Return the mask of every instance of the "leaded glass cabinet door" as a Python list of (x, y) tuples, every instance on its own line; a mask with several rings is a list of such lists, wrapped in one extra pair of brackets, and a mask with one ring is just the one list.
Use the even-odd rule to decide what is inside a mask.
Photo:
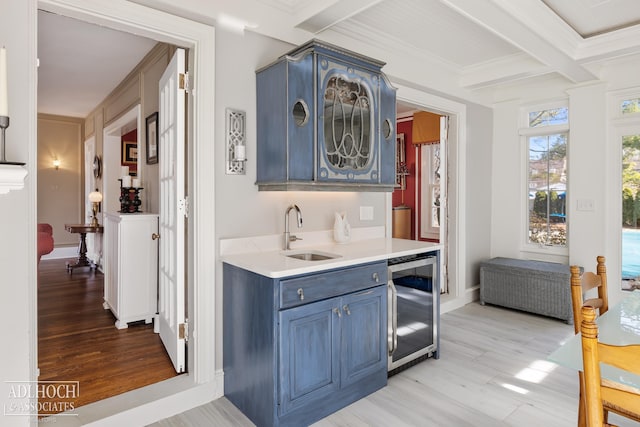
[(379, 87), (379, 74), (340, 63), (325, 55), (317, 55), (318, 86), (317, 110), (318, 116), (318, 160), (317, 181), (337, 181), (375, 183), (379, 182), (379, 168), (378, 138), (376, 122), (377, 103)]

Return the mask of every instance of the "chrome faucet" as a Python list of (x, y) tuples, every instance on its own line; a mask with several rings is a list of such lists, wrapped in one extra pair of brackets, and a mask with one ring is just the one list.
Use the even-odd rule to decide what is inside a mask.
[(297, 217), (297, 227), (300, 228), (302, 227), (302, 214), (300, 209), (297, 205), (293, 204), (286, 209), (285, 215), (285, 221), (284, 244), (284, 250), (290, 250), (290, 242), (297, 241), (302, 239), (290, 234), (289, 227), (289, 214), (292, 209), (295, 209)]

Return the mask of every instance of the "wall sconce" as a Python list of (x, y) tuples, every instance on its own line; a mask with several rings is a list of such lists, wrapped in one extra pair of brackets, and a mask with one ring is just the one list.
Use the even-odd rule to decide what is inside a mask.
[(100, 204), (103, 198), (102, 194), (97, 189), (89, 194), (88, 198), (92, 205), (92, 213), (93, 215), (91, 223), (91, 227), (98, 227), (99, 225), (97, 217), (97, 213), (99, 208), (99, 204)]
[(406, 178), (409, 174), (410, 176), (410, 171), (406, 163), (404, 162), (400, 162), (396, 175), (400, 178), (401, 182), (400, 188), (402, 197), (401, 202), (401, 206), (405, 206), (404, 203), (404, 194), (406, 187)]
[(56, 158), (54, 158), (53, 163), (53, 167), (57, 170), (59, 170), (60, 164), (60, 160)]
[(246, 112), (227, 108), (226, 113), (226, 174), (238, 175), (240, 174), (244, 175), (246, 171), (245, 165), (247, 160), (246, 157)]

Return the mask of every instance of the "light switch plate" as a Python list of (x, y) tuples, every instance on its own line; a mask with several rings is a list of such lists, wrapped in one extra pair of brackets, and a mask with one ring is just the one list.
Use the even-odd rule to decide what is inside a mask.
[(374, 218), (374, 211), (372, 206), (361, 206), (360, 209), (360, 220), (362, 221), (373, 220)]
[(577, 202), (577, 210), (580, 211), (594, 211), (594, 200), (592, 199), (578, 199)]

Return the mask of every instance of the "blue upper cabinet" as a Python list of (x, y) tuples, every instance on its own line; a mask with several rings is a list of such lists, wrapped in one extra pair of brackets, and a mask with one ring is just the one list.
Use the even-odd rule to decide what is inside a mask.
[(395, 91), (381, 71), (384, 63), (316, 40), (312, 40), (278, 59), (272, 64), (257, 71), (257, 184), (260, 190), (305, 190), (392, 191), (395, 183), (395, 124), (396, 106)]

